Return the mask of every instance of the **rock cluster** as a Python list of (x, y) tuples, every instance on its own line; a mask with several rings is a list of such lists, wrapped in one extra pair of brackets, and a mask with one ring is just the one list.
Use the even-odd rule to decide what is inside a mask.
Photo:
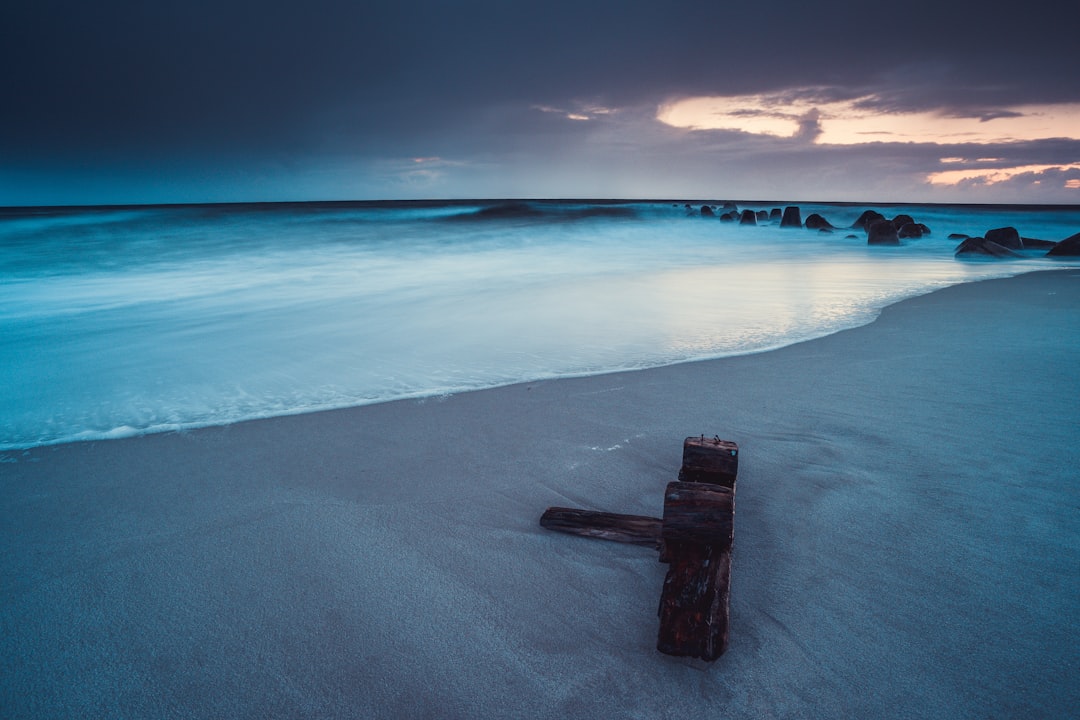
[(1080, 257), (1080, 232), (1059, 242), (1022, 237), (1016, 228), (1010, 226), (988, 230), (982, 237), (965, 237), (953, 254), (958, 258), (1012, 258), (1023, 257), (1025, 252), (1047, 249), (1046, 257)]
[(983, 237), (969, 237), (961, 242), (954, 252), (956, 257), (985, 256), (1003, 258), (1016, 258), (1022, 256), (1006, 246)]
[[(1028, 256), (1035, 250), (1047, 250), (1046, 257), (1080, 257), (1080, 232), (1059, 242), (1022, 237), (1016, 228), (1011, 226), (988, 230), (983, 236), (972, 236), (962, 233), (952, 233), (947, 236), (951, 240), (961, 240), (954, 253), (957, 258), (1014, 258)], [(778, 224), (782, 228), (804, 228), (822, 233), (829, 233), (839, 229), (818, 213), (809, 214), (804, 223), (799, 206), (776, 207), (766, 210), (739, 209), (735, 203), (725, 202), (721, 204), (702, 205), (699, 211), (688, 203), (684, 206), (689, 214), (699, 214), (706, 217), (717, 217), (724, 222), (737, 222), (741, 225)], [(904, 212), (890, 219), (876, 210), (869, 209), (862, 212), (850, 228), (865, 232), (868, 245), (900, 245), (902, 240), (922, 238), (931, 234), (929, 227)], [(850, 234), (845, 238), (858, 238)]]

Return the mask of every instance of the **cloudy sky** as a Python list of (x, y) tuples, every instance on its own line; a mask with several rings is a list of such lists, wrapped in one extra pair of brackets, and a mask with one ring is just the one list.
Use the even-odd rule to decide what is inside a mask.
[(893, 3), (860, 0), (719, 2), (479, 1), (207, 0), (167, 3), (138, 0), (8, 0), (0, 11), (0, 205), (337, 199), (569, 197), (970, 202), (1080, 203), (1080, 56), (1076, 48), (1080, 1), (1030, 0), (1022, 4), (915, 0)]

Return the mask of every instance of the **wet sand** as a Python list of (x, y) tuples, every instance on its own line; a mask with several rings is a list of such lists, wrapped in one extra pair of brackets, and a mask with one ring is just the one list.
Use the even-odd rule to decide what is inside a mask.
[[(1080, 702), (1080, 379), (1080, 271), (1065, 270), (957, 286), (893, 305), (870, 325), (772, 352), (635, 372), (526, 384), (421, 401), (406, 401), (200, 430), (0, 453), (0, 715), (7, 717), (617, 718), (1066, 717)], [(656, 653), (656, 610), (665, 568), (652, 550), (547, 532), (536, 521), (549, 504), (660, 516), (664, 485), (678, 474), (683, 437), (704, 432), (741, 445), (732, 578), (730, 648), (713, 664)]]

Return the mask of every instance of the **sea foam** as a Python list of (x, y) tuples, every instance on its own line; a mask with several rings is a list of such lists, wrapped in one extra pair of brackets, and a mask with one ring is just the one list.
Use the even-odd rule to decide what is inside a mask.
[[(1067, 264), (1030, 256), (1009, 262), (955, 261), (949, 232), (980, 234), (993, 227), (1015, 225), (1024, 236), (1058, 240), (1080, 229), (1078, 208), (803, 205), (803, 216), (818, 211), (838, 227), (847, 227), (868, 206), (890, 216), (905, 212), (931, 227), (934, 234), (894, 248), (867, 247), (862, 231), (821, 232), (728, 224), (672, 203), (460, 202), (251, 205), (0, 211), (0, 361), (6, 380), (0, 392), (0, 449), (173, 430), (382, 401), (432, 396), (525, 381), (626, 370), (771, 349), (869, 322), (887, 304), (943, 286)], [(750, 203), (754, 210), (780, 206)]]

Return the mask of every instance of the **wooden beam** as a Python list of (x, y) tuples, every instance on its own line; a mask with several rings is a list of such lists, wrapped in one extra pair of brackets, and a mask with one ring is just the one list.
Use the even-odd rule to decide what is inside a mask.
[(731, 546), (733, 535), (734, 490), (723, 486), (700, 483), (673, 482), (668, 484), (665, 494), (662, 530), (662, 537), (665, 542), (690, 542), (713, 545), (725, 550)]
[[(665, 498), (665, 526), (672, 538), (665, 537), (661, 550), (661, 561), (670, 563), (662, 591), (658, 612), (660, 620), (657, 649), (666, 654), (699, 658), (706, 661), (714, 661), (727, 649), (729, 632), (729, 603), (734, 500), (739, 451), (737, 443), (702, 436), (687, 438), (684, 443), (683, 465), (679, 474), (680, 482), (668, 485), (669, 495), (674, 488), (677, 497)], [(696, 514), (703, 521), (701, 527), (687, 537), (679, 537), (675, 529)], [(727, 491), (715, 496), (706, 494), (710, 491)]]
[(738, 445), (733, 442), (701, 436), (686, 438), (679, 482), (668, 483), (665, 494), (663, 519), (557, 507), (548, 508), (540, 519), (541, 527), (562, 532), (652, 547), (659, 550), (661, 562), (669, 563), (658, 610), (660, 625), (657, 644), (658, 651), (671, 655), (695, 657), (707, 661), (714, 661), (727, 649), (728, 641), (729, 601), (735, 482), (738, 469)]
[(548, 529), (571, 534), (659, 548), (661, 536), (661, 520), (653, 517), (630, 515), (557, 507), (550, 507), (543, 514), (540, 520), (540, 525)]
[(738, 471), (739, 448), (735, 442), (721, 440), (717, 437), (707, 438), (703, 435), (699, 437), (689, 437), (684, 441), (683, 462), (679, 475), (679, 481), (718, 484), (733, 488)]
[(731, 551), (714, 546), (691, 543), (671, 543), (665, 548), (672, 558), (662, 591), (658, 613), (660, 620), (657, 648), (660, 652), (671, 655), (695, 657), (707, 661), (714, 661), (727, 649), (728, 641)]

